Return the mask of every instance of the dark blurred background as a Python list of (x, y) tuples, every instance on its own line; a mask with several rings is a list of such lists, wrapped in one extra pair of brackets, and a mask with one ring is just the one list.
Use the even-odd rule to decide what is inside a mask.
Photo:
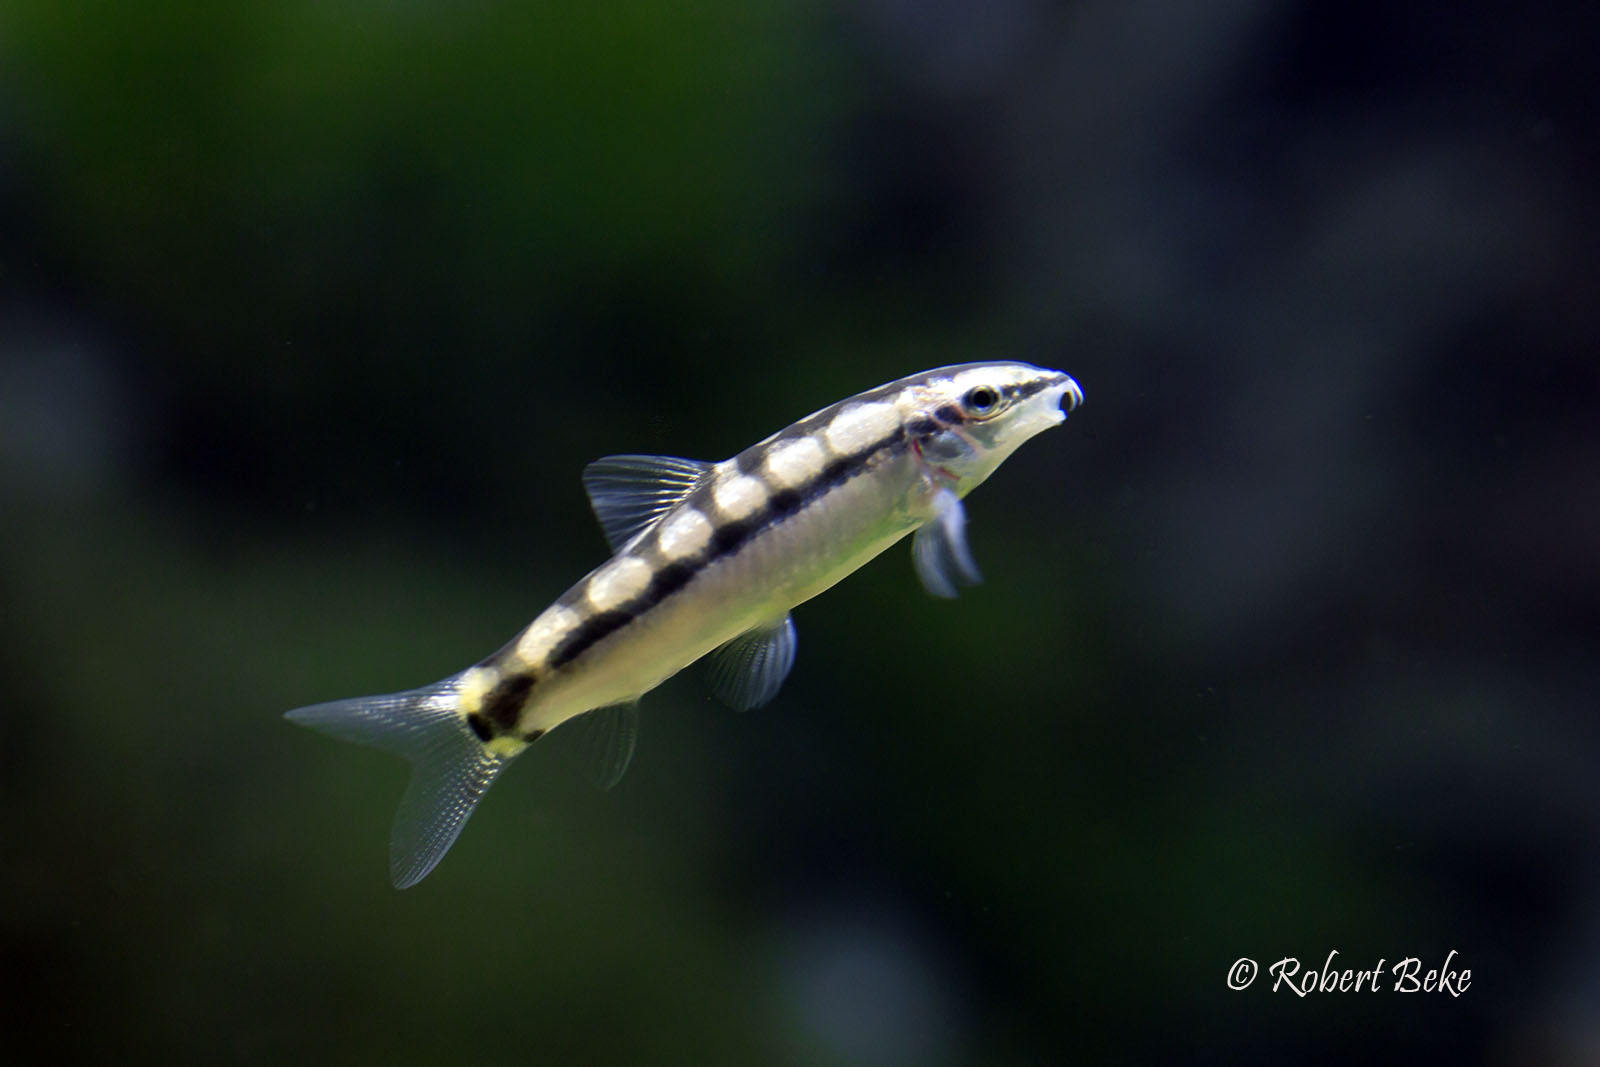
[[(1574, 1065), (1600, 1062), (1600, 656), (1598, 9), (1592, 4), (1044, 0), (550, 5), (416, 0), (105, 5), (13, 0), (0, 9), (0, 633), (8, 729), (0, 754), (5, 1041), (19, 1061), (959, 1064), (1387, 1061)], [(720, 459), (813, 409), (900, 375), (949, 362), (1016, 357), (1070, 370), (1085, 388), (1084, 408), (1018, 454), (968, 505), (986, 583), (949, 605), (923, 595), (900, 548), (797, 613), (802, 655), (776, 704), (740, 717), (711, 702), (692, 670), (646, 698), (639, 757), (615, 792), (593, 792), (555, 734), (502, 780), (441, 868), (414, 891), (389, 889), (385, 851), (404, 765), (285, 724), (287, 707), (429, 683), (490, 653), (606, 553), (577, 481), (585, 461), (628, 450)], [(1339, 968), (1412, 957), (1473, 972), (1464, 995), (1271, 992), (1266, 966), (1288, 955), (1316, 967), (1335, 949)], [(1225, 983), (1240, 956), (1263, 968), (1243, 993)]]

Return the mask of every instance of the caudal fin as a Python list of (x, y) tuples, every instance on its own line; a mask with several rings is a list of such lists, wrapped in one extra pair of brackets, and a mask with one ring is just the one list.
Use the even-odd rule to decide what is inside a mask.
[(398, 890), (410, 887), (427, 875), (451, 847), (479, 800), (518, 752), (490, 753), (457, 712), (456, 694), (459, 675), (420, 689), (388, 695), (341, 700), (304, 707), (286, 713), (288, 719), (338, 738), (397, 753), (412, 763), (412, 779), (400, 802), (392, 828), (390, 862), (392, 882)]

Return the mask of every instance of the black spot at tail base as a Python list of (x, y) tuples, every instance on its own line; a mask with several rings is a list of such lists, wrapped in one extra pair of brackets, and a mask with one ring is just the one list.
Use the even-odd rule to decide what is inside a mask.
[(504, 678), (485, 696), (481, 714), (494, 725), (496, 733), (508, 733), (512, 731), (534, 683), (533, 674), (523, 673)]

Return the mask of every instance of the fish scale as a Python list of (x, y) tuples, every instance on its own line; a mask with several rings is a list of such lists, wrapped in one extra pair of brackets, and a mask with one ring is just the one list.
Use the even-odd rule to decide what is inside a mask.
[(739, 709), (765, 704), (775, 697), (796, 657), (791, 609), (822, 592), (907, 535), (914, 535), (913, 558), (925, 588), (943, 598), (979, 578), (965, 541), (964, 497), (1026, 440), (1063, 419), (1083, 401), (1079, 385), (1063, 373), (1014, 361), (949, 366), (900, 379), (819, 410), (720, 464), (651, 456), (608, 456), (585, 469), (584, 484), (615, 555), (574, 584), (500, 651), (456, 675), (411, 692), (328, 702), (288, 712), (289, 719), (340, 738), (396, 752), (412, 761), (413, 776), (396, 816), (391, 838), (391, 876), (400, 889), (416, 883), (439, 862), (496, 776), (530, 744), (561, 723), (578, 718), (590, 735), (598, 780), (613, 785), (632, 759), (639, 697), (700, 658), (710, 656), (708, 679), (717, 695)]

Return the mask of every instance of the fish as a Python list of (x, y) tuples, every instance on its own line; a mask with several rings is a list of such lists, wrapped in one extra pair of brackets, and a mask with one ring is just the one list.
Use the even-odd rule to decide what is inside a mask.
[(967, 542), (963, 499), (1025, 441), (1062, 421), (1083, 402), (1083, 391), (1067, 373), (999, 360), (943, 367), (908, 376), (827, 406), (720, 463), (638, 454), (605, 457), (586, 466), (582, 483), (614, 555), (567, 590), (498, 652), (461, 672), (416, 690), (314, 704), (286, 713), (289, 720), (334, 737), (393, 752), (410, 761), (413, 771), (391, 827), (390, 875), (397, 890), (416, 885), (440, 862), (493, 782), (530, 745), (569, 719), (582, 724), (595, 778), (608, 789), (620, 779), (635, 753), (640, 697), (704, 657), (711, 692), (738, 710), (772, 702), (794, 665), (797, 645), (792, 609), (823, 592), (909, 534), (915, 571), (929, 594), (946, 599), (982, 579)]

